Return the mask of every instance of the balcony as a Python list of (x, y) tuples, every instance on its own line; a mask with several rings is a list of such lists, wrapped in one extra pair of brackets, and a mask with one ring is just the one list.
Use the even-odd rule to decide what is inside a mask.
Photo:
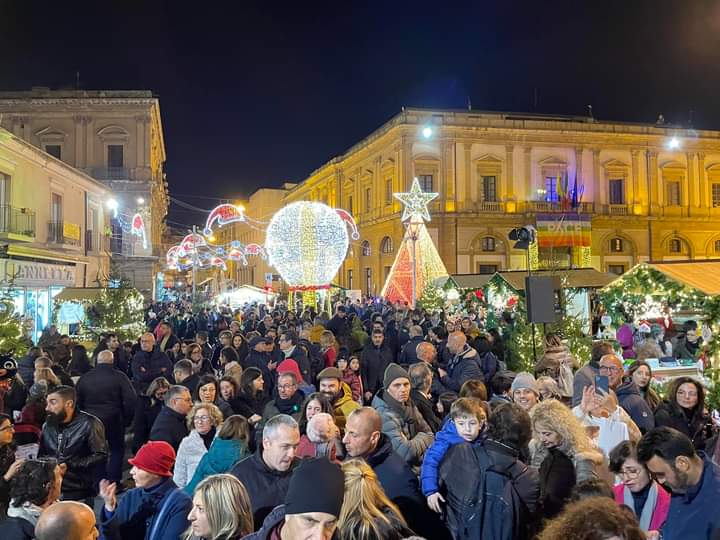
[(7, 205), (0, 205), (0, 238), (10, 240), (31, 241), (34, 239), (36, 230), (36, 216), (35, 212), (27, 208), (18, 208)]
[(630, 215), (630, 212), (628, 206), (623, 204), (609, 204), (607, 207), (607, 214), (617, 216), (625, 216)]
[(123, 167), (94, 167), (89, 170), (89, 174), (94, 178), (101, 180), (126, 180), (131, 179), (130, 169)]
[(551, 213), (572, 213), (576, 212), (583, 214), (590, 214), (595, 212), (595, 204), (591, 202), (581, 202), (575, 210), (568, 205), (564, 205), (558, 202), (546, 201), (529, 201), (524, 204), (525, 212), (534, 213), (532, 212)]
[(495, 201), (482, 201), (475, 203), (477, 210), (483, 212), (492, 213), (496, 213), (503, 212), (503, 207), (502, 203)]
[(73, 246), (79, 247), (81, 245), (80, 238), (80, 231), (78, 225), (62, 221), (52, 221), (48, 223), (48, 243)]
[(88, 230), (85, 235), (85, 245), (88, 252), (99, 253), (109, 251), (110, 247), (110, 243), (107, 236), (99, 232)]

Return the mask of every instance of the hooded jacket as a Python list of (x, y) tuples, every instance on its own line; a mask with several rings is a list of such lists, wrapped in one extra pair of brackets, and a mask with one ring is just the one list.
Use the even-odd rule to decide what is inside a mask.
[(643, 434), (655, 427), (655, 418), (653, 412), (647, 402), (641, 395), (639, 389), (635, 383), (631, 380), (622, 384), (615, 390), (619, 405), (625, 410)]
[(333, 402), (335, 424), (342, 430), (344, 430), (347, 418), (352, 412), (361, 407), (357, 402), (353, 400), (352, 392), (347, 383), (341, 382), (339, 394)]
[(216, 437), (207, 453), (203, 455), (191, 479), (184, 489), (187, 493), (192, 494), (198, 483), (208, 476), (217, 474), (226, 473), (232, 468), (235, 463), (249, 456), (250, 452), (246, 443), (236, 439), (224, 439)]
[(372, 400), (372, 407), (376, 409), (382, 419), (382, 432), (389, 437), (394, 450), (410, 465), (420, 465), (425, 452), (432, 443), (434, 439), (432, 431), (412, 401), (408, 399), (406, 406), (401, 409), (395, 404), (391, 396), (385, 394), (385, 390), (380, 390)]

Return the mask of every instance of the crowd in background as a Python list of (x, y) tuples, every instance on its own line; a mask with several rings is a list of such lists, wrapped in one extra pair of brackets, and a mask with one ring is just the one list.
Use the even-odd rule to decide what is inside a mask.
[(153, 304), (146, 311), (146, 331), (128, 342), (108, 331), (89, 349), (50, 326), (23, 358), (0, 357), (0, 534), (7, 538), (160, 540), (311, 539), (359, 540), (421, 538), (434, 539), (720, 539), (720, 518), (713, 509), (720, 494), (720, 454), (716, 429), (707, 410), (703, 384), (690, 376), (673, 379), (664, 400), (652, 388), (653, 373), (644, 351), (666, 355), (697, 346), (697, 327), (688, 322), (672, 343), (655, 327), (642, 328), (628, 347), (604, 341), (593, 342), (590, 358), (575, 358), (559, 334), (549, 334), (532, 370), (516, 373), (508, 369), (507, 337), (472, 312), (458, 318), (385, 301), (335, 301), (332, 314), (285, 304), (193, 309), (187, 301)]

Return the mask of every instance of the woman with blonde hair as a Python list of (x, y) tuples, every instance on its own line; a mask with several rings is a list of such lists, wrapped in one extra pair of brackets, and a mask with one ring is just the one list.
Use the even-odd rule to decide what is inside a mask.
[(49, 394), (56, 387), (62, 385), (59, 379), (52, 370), (51, 368), (47, 367), (40, 367), (34, 370), (34, 382), (38, 382), (43, 381), (46, 383)]
[(187, 416), (187, 426), (190, 434), (183, 438), (179, 446), (174, 469), (173, 480), (180, 489), (184, 488), (192, 478), (198, 465), (209, 449), (215, 437), (217, 430), (223, 422), (223, 415), (219, 408), (211, 403), (199, 402), (194, 405)]
[(592, 478), (603, 478), (608, 475), (603, 470), (603, 455), (593, 448), (584, 427), (569, 408), (554, 399), (538, 403), (531, 412), (534, 437), (530, 445), (531, 465), (539, 467), (541, 498), (544, 517), (552, 518), (561, 512), (575, 483)]
[(228, 474), (218, 474), (206, 478), (198, 484), (194, 492), (192, 509), (188, 515), (190, 525), (184, 540), (238, 540), (253, 533), (254, 528), (253, 517), (249, 496), (245, 487), (235, 476)]
[(342, 465), (345, 481), (345, 495), (338, 523), (339, 540), (398, 540), (415, 535), (408, 527), (397, 506), (390, 501), (383, 490), (374, 471), (364, 460), (355, 458), (345, 461)]

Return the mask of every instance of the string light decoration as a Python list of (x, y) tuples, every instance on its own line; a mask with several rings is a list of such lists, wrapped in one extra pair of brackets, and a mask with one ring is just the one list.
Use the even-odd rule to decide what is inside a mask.
[(347, 254), (349, 244), (348, 225), (351, 230), (351, 235), (354, 240), (360, 239), (356, 223), (350, 214), (343, 210), (334, 209), (322, 203), (306, 201), (299, 201), (285, 206), (274, 214), (266, 230), (265, 250), (270, 264), (275, 267), (292, 291), (299, 290), (303, 291), (327, 289)]
[(417, 298), (422, 298), (426, 287), (434, 283), (439, 278), (449, 276), (432, 239), (429, 234), (424, 222), (430, 220), (430, 214), (427, 207), (428, 203), (437, 197), (439, 193), (424, 193), (420, 187), (419, 181), (415, 177), (409, 193), (394, 193), (394, 197), (399, 200), (405, 205), (401, 220), (410, 221), (390, 271), (381, 292), (381, 296), (393, 302), (406, 302), (410, 305), (415, 305), (415, 299), (413, 295), (413, 259), (415, 268), (415, 294)]
[(195, 265), (199, 268), (218, 267), (227, 269), (226, 260), (240, 261), (244, 266), (248, 265), (247, 256), (254, 255), (266, 258), (265, 250), (259, 244), (243, 244), (235, 239), (225, 246), (211, 246), (202, 235), (193, 233), (185, 236), (179, 244), (170, 248), (166, 254), (166, 262), (168, 269), (174, 269), (184, 271)]
[(238, 222), (246, 222), (245, 209), (242, 205), (222, 204), (215, 207), (208, 215), (203, 232), (206, 236), (211, 236), (213, 232), (212, 226), (217, 223), (219, 227)]

